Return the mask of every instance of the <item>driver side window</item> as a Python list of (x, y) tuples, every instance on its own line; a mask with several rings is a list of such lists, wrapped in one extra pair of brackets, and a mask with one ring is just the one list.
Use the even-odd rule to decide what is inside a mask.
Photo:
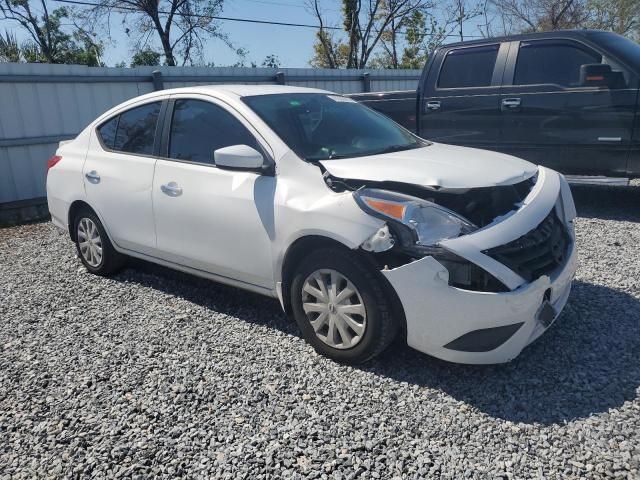
[(545, 40), (521, 42), (516, 65), (513, 85), (553, 84), (565, 87), (580, 87), (580, 67), (585, 64), (600, 64), (603, 57), (598, 53), (582, 45), (572, 42), (561, 40), (556, 41)]
[(247, 145), (259, 151), (260, 147), (252, 134), (232, 115), (221, 107), (206, 101), (191, 99), (180, 99), (175, 102), (170, 131), (169, 142), (169, 158), (180, 160), (214, 165), (214, 150), (234, 145)]

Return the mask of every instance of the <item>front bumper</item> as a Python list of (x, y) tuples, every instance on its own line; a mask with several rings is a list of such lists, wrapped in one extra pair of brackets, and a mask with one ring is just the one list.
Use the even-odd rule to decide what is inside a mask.
[[(450, 286), (448, 282), (449, 271), (432, 257), (426, 257), (394, 269), (382, 272), (396, 291), (403, 306), (407, 325), (407, 343), (413, 348), (436, 357), (453, 362), (476, 364), (500, 363), (510, 361), (549, 327), (566, 304), (577, 265), (577, 258), (573, 228), (575, 209), (568, 187), (562, 177), (554, 171), (541, 168), (538, 181), (519, 209), (512, 214), (472, 234), (447, 242), (446, 248), (487, 270), (509, 287), (511, 291), (503, 293), (469, 291)], [(538, 225), (554, 209), (569, 231), (571, 240), (565, 263), (550, 275), (544, 275), (529, 283), (517, 274), (481, 252), (520, 237)], [(555, 309), (554, 318), (541, 320), (539, 313), (545, 300)], [(495, 347), (485, 348), (473, 346), (473, 339), (482, 337), (484, 345), (491, 345), (491, 336), (497, 336)], [(471, 338), (471, 345), (461, 346), (460, 338)]]

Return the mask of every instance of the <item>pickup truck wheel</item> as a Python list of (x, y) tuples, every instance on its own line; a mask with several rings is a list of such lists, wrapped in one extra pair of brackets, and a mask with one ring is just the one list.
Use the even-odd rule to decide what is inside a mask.
[(322, 249), (310, 254), (297, 268), (291, 286), (291, 303), (294, 316), (305, 339), (319, 353), (342, 363), (355, 364), (363, 363), (381, 353), (394, 340), (398, 327), (392, 316), (392, 309), (381, 283), (372, 267), (351, 252), (335, 249)]
[(123, 267), (125, 263), (125, 257), (116, 251), (110, 241), (103, 226), (95, 213), (87, 209), (78, 212), (74, 220), (75, 240), (78, 256), (88, 271), (97, 275), (104, 276), (110, 275)]

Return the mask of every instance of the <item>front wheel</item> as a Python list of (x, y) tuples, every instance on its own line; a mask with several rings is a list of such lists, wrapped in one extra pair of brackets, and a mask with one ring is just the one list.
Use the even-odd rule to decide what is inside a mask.
[(391, 304), (377, 272), (369, 265), (352, 252), (332, 248), (319, 250), (309, 255), (297, 268), (291, 286), (291, 303), (294, 316), (306, 341), (312, 345), (318, 353), (343, 363), (358, 364), (366, 361), (381, 353), (394, 339), (397, 331), (397, 322), (393, 319)]

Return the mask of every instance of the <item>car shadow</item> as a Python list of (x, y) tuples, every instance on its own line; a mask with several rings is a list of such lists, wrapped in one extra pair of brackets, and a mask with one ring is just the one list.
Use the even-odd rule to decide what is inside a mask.
[[(493, 417), (516, 422), (550, 424), (561, 423), (608, 411), (636, 398), (640, 375), (640, 301), (627, 293), (599, 285), (575, 281), (570, 300), (560, 317), (547, 333), (523, 351), (519, 357), (507, 364), (484, 366), (459, 365), (439, 360), (411, 349), (401, 339), (380, 357), (358, 368), (364, 371), (397, 381), (439, 390)], [(220, 313), (230, 315), (245, 321), (275, 328), (288, 334), (301, 337), (297, 327), (282, 311), (278, 301), (141, 261), (135, 261), (134, 269), (128, 269), (116, 276), (116, 280), (139, 283)]]
[(280, 306), (278, 300), (185, 273), (135, 258), (131, 258), (127, 261), (129, 267), (110, 278), (114, 280), (124, 282), (134, 282), (139, 284), (188, 301), (212, 311), (235, 317), (247, 322), (263, 325), (275, 328), (289, 334), (300, 337), (297, 327), (286, 315)]
[(623, 221), (640, 222), (640, 186), (617, 187), (578, 185), (571, 185), (571, 189), (574, 199), (579, 217), (594, 218)]
[(606, 412), (636, 398), (640, 382), (640, 301), (627, 293), (599, 285), (581, 282), (574, 282), (570, 301), (554, 325), (541, 337), (523, 351), (519, 357), (507, 364), (484, 366), (459, 365), (437, 360), (405, 347), (390, 351), (367, 370), (379, 375), (440, 390), (493, 417), (516, 422), (550, 424), (567, 422), (594, 414)]

